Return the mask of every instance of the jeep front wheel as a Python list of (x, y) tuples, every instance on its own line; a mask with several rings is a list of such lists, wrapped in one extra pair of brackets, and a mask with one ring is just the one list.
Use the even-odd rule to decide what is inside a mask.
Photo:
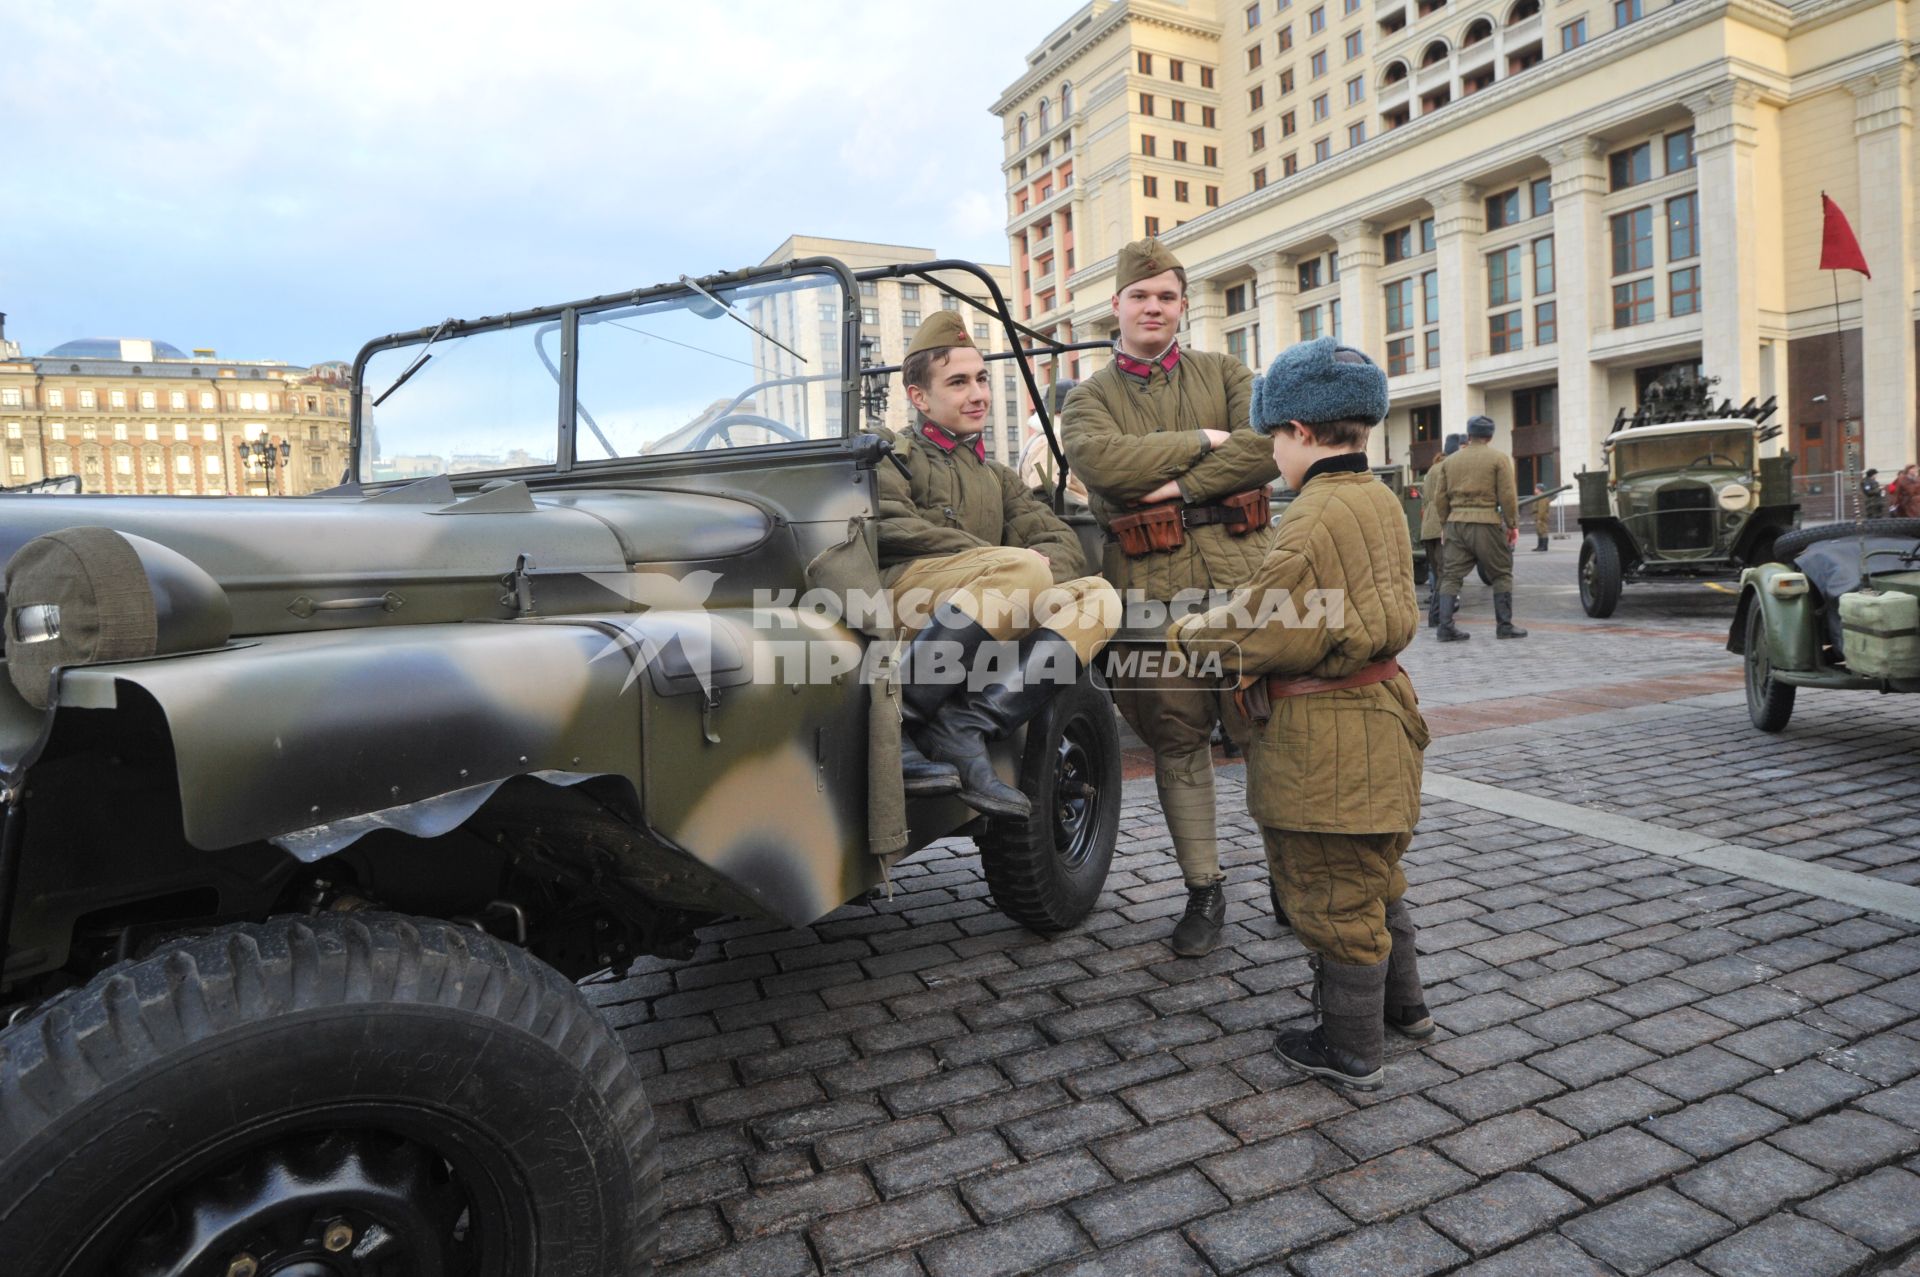
[(652, 1120), (636, 1071), (599, 1015), (558, 972), (483, 933), (442, 922), (371, 913), (278, 919), (166, 944), (147, 958), (117, 966), (0, 1032), (0, 1250), (14, 1273), (135, 1274), (269, 1273), (493, 1275), (644, 1271), (651, 1258), (660, 1204), (660, 1170)]
[(1618, 547), (1611, 538), (1603, 534), (1591, 533), (1584, 540), (1579, 558), (1578, 573), (1581, 602), (1587, 615), (1596, 618), (1610, 617), (1617, 605), (1621, 592), (1623, 575)]
[(1063, 691), (1029, 724), (1018, 784), (1033, 803), (1029, 816), (1020, 820), (993, 819), (978, 841), (984, 871), (995, 904), (1006, 916), (1035, 931), (1048, 934), (1070, 928), (1085, 918), (1104, 887), (1117, 835), (1121, 790), (1120, 748), (1112, 700), (1088, 671)]
[(1771, 667), (1771, 646), (1759, 599), (1754, 599), (1749, 602), (1744, 642), (1746, 699), (1751, 722), (1760, 730), (1773, 734), (1782, 731), (1789, 721), (1794, 707), (1797, 687), (1774, 680)]

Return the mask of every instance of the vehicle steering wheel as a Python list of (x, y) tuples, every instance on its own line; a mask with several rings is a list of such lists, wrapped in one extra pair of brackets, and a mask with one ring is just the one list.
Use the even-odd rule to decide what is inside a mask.
[(1741, 468), (1735, 460), (1729, 457), (1718, 454), (1709, 453), (1695, 459), (1688, 463), (1687, 470), (1706, 463), (1710, 467), (1717, 459), (1726, 462), (1726, 468), (1735, 469)]
[(755, 413), (733, 413), (718, 418), (702, 429), (686, 446), (686, 451), (704, 450), (716, 437), (724, 439), (727, 447), (736, 446), (730, 435), (733, 426), (753, 426), (762, 428), (783, 439), (790, 441), (805, 441), (806, 436), (795, 428), (782, 422)]

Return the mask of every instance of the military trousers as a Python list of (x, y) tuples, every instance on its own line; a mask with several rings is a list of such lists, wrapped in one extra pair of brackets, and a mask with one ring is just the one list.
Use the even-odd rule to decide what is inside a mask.
[(1262, 835), (1271, 877), (1293, 931), (1306, 948), (1333, 962), (1367, 967), (1389, 958), (1393, 942), (1387, 924), (1387, 907), (1404, 896), (1407, 886), (1399, 862), (1412, 840), (1412, 833), (1343, 834), (1283, 830), (1262, 826)]
[(937, 604), (948, 603), (982, 626), (995, 641), (1017, 640), (1036, 628), (1049, 628), (1069, 641), (1082, 664), (1090, 662), (1119, 626), (1122, 616), (1121, 598), (1104, 577), (1086, 576), (1055, 584), (1047, 562), (1037, 553), (1020, 547), (984, 547), (912, 561), (894, 578), (891, 589), (896, 622), (904, 637), (926, 627)]
[(1507, 529), (1501, 523), (1485, 523), (1450, 520), (1446, 524), (1440, 590), (1441, 594), (1458, 595), (1468, 572), (1480, 564), (1485, 567), (1494, 594), (1511, 593), (1513, 589), (1513, 552), (1508, 540)]
[(1135, 734), (1153, 752), (1157, 790), (1184, 881), (1191, 888), (1223, 881), (1219, 858), (1211, 737), (1218, 724), (1238, 746), (1246, 747), (1250, 727), (1227, 691), (1216, 680), (1148, 671), (1143, 661), (1131, 671), (1116, 667), (1108, 676), (1116, 707)]

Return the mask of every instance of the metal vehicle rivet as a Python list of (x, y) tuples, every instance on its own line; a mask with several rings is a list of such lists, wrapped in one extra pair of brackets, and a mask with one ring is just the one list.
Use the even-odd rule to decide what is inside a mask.
[(259, 1270), (258, 1261), (251, 1255), (244, 1252), (232, 1258), (226, 1271), (226, 1277), (255, 1277)]
[(580, 756), (573, 756), (571, 759), (571, 765), (578, 765), (581, 761)]
[(345, 1250), (354, 1242), (354, 1230), (345, 1220), (335, 1220), (327, 1225), (323, 1237), (323, 1247), (330, 1252), (337, 1253)]
[(462, 778), (466, 778), (469, 774), (469, 769), (463, 768), (459, 770), (458, 775)]
[(518, 760), (519, 764), (524, 765), (529, 761), (527, 756), (520, 756)]
[(391, 786), (390, 791), (391, 795), (396, 798), (400, 795), (400, 786)]
[(321, 810), (319, 805), (313, 805), (310, 809), (310, 814), (318, 814)]

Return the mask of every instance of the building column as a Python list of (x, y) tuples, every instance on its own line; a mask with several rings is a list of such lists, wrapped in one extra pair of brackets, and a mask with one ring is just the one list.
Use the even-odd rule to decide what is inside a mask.
[[(1383, 258), (1379, 225), (1362, 219), (1338, 227), (1335, 232), (1341, 273), (1339, 292), (1342, 315), (1342, 343), (1363, 352), (1385, 371), (1383, 297), (1379, 276)], [(1372, 433), (1368, 448), (1372, 464), (1382, 464), (1388, 448), (1385, 427)]]
[(1888, 474), (1920, 455), (1920, 408), (1917, 404), (1916, 336), (1912, 302), (1916, 287), (1915, 257), (1906, 239), (1920, 210), (1914, 194), (1913, 65), (1905, 62), (1847, 83), (1856, 101), (1855, 133), (1860, 177), (1857, 204), (1850, 210), (1872, 278), (1861, 280), (1864, 403), (1854, 406), (1864, 425), (1864, 462)]
[(1700, 211), (1703, 327), (1702, 358), (1705, 375), (1720, 379), (1714, 393), (1738, 405), (1759, 393), (1759, 273), (1756, 159), (1759, 85), (1732, 77), (1684, 101), (1694, 116)]
[(1607, 187), (1605, 142), (1585, 136), (1549, 148), (1546, 157), (1551, 165), (1557, 333), (1557, 427), (1562, 482), (1582, 470), (1602, 468), (1603, 444), (1616, 410), (1609, 397), (1607, 367), (1593, 363), (1589, 354), (1593, 335), (1606, 330), (1609, 303), (1608, 228), (1601, 202)]
[(1223, 324), (1225, 309), (1221, 284), (1211, 280), (1190, 280), (1188, 290), (1188, 307), (1186, 319), (1186, 331), (1181, 337), (1183, 344), (1191, 344), (1195, 349), (1224, 353)]
[(1469, 183), (1454, 183), (1434, 193), (1428, 200), (1435, 213), (1436, 263), (1440, 296), (1441, 394), (1442, 434), (1464, 432), (1467, 419), (1484, 411), (1484, 394), (1467, 383), (1468, 364), (1486, 353), (1484, 268), (1478, 250), (1485, 223), (1481, 189)]
[(1255, 263), (1258, 310), (1262, 345), (1261, 354), (1263, 365), (1296, 341), (1294, 326), (1298, 279), (1295, 260), (1289, 253), (1263, 254)]

